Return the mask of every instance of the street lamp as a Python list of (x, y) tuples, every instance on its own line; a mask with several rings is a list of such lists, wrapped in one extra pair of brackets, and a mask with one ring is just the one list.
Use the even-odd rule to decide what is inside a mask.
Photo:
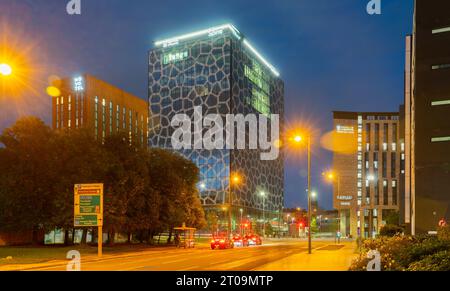
[(9, 65), (5, 63), (1, 63), (3, 64), (0, 64), (0, 74), (4, 76), (8, 76), (12, 74), (12, 67)]
[(322, 174), (331, 182), (337, 181), (337, 190), (336, 195), (338, 199), (336, 199), (338, 204), (338, 226), (337, 235), (338, 243), (340, 243), (341, 224), (340, 207), (340, 203), (339, 199), (340, 195), (340, 182), (341, 177), (339, 174), (332, 172)]
[(263, 190), (262, 192), (261, 190), (260, 195), (263, 199), (263, 237), (265, 237), (265, 198), (266, 194)]
[(306, 137), (300, 134), (296, 133), (291, 136), (290, 141), (294, 144), (299, 145), (303, 143), (306, 138), (307, 149), (308, 161), (308, 222), (309, 226), (308, 237), (308, 253), (312, 255), (312, 248), (311, 227), (311, 210), (312, 206), (311, 187), (311, 136), (310, 134), (306, 135)]
[(244, 209), (240, 208), (240, 227), (241, 237), (243, 234), (243, 230), (242, 226), (243, 222), (243, 210)]
[(228, 209), (228, 236), (231, 237), (232, 228), (231, 223), (232, 225), (232, 209), (233, 197), (232, 199), (233, 191), (233, 185), (237, 185), (240, 184), (242, 179), (238, 173), (235, 173), (231, 175), (228, 199), (229, 206)]

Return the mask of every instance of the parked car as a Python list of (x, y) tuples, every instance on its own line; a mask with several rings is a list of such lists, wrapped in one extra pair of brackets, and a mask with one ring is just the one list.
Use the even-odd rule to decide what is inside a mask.
[(234, 242), (228, 238), (226, 237), (216, 237), (218, 238), (213, 238), (211, 241), (211, 248), (212, 250), (217, 249), (227, 249), (234, 248)]

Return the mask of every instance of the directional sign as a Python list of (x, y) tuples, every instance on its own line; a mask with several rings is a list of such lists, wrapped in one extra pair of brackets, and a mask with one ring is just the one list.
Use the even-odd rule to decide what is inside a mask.
[(103, 226), (103, 184), (77, 184), (74, 188), (74, 227), (94, 227)]

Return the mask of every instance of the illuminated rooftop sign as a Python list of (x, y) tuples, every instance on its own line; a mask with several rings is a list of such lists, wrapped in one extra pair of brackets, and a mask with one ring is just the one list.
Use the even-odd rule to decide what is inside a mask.
[(82, 77), (80, 76), (78, 77), (77, 77), (73, 79), (74, 85), (74, 90), (78, 92), (79, 91), (84, 91), (84, 82)]
[[(182, 41), (193, 38), (205, 35), (211, 37), (222, 34), (224, 30), (230, 30), (237, 39), (240, 40), (243, 38), (238, 30), (231, 24), (225, 24), (223, 25), (214, 27), (198, 31), (167, 39), (155, 42), (155, 47), (164, 47), (164, 48), (177, 45)], [(280, 74), (260, 53), (259, 54), (256, 50), (246, 39), (243, 39), (243, 43), (263, 64), (270, 69), (275, 76), (279, 78)]]
[(354, 127), (350, 126), (337, 125), (336, 128), (336, 129), (338, 133), (349, 134), (354, 134)]

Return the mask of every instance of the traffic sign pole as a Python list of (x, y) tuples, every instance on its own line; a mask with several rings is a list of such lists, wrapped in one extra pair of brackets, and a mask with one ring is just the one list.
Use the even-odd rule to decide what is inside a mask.
[(103, 237), (103, 230), (102, 226), (99, 226), (98, 229), (98, 257), (102, 257), (102, 253)]

